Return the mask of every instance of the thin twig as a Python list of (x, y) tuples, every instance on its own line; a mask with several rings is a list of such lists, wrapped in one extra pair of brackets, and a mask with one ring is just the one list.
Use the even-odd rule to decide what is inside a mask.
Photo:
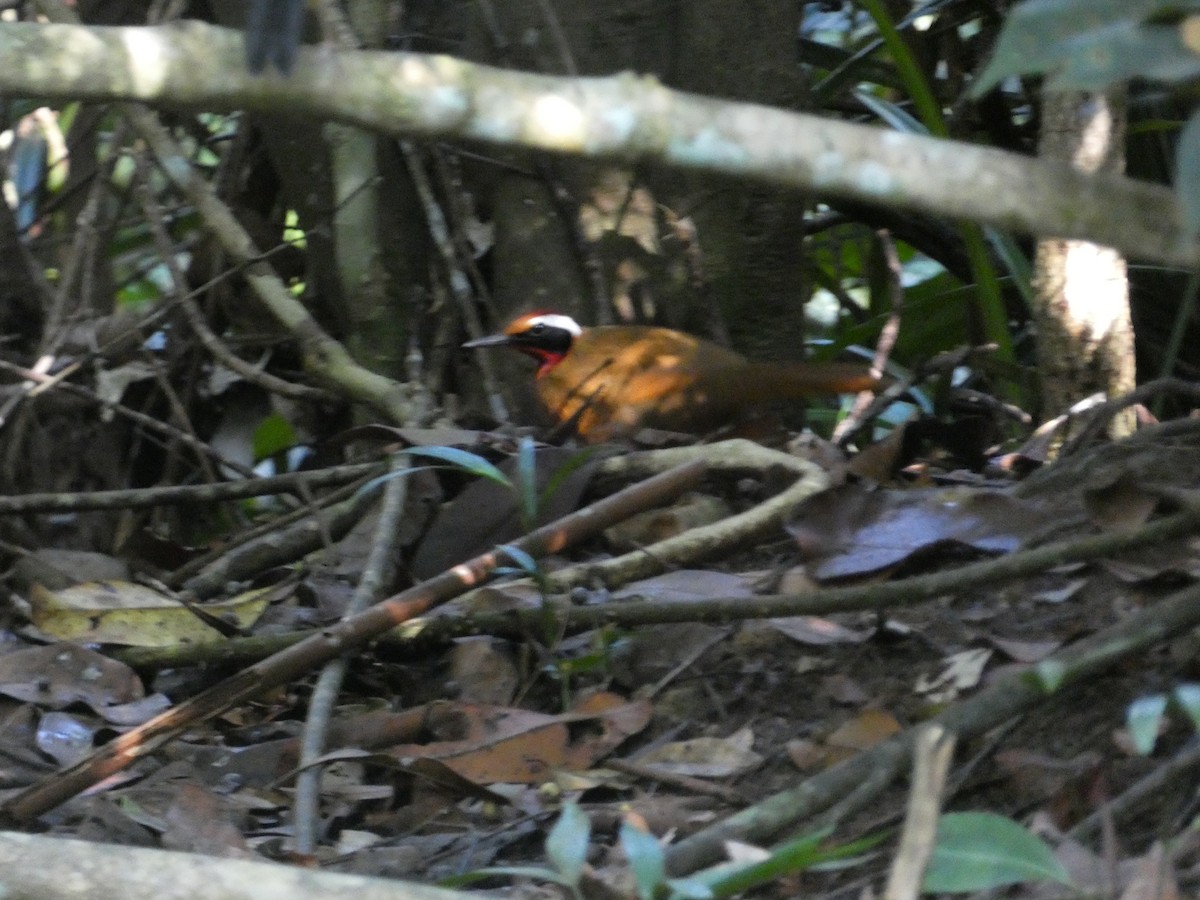
[[(1044, 702), (1052, 691), (1060, 695), (1126, 659), (1200, 624), (1200, 584), (1178, 592), (1136, 612), (1118, 624), (1098, 632), (1043, 660), (1035, 670), (1009, 674), (970, 698), (946, 709), (933, 720), (962, 740), (978, 735)], [(726, 841), (735, 840), (762, 843), (787, 830), (791, 830), (854, 790), (883, 761), (896, 757), (907, 764), (911, 757), (915, 731), (910, 729), (813, 777), (680, 841), (667, 851), (667, 869), (675, 875), (690, 872), (721, 859)], [(1037, 671), (1054, 678), (1054, 689), (1036, 675)]]
[[(180, 734), (242, 702), (287, 683), (330, 660), (363, 647), (380, 634), (459, 595), (487, 579), (508, 557), (498, 549), (481, 555), (394, 596), (337, 625), (332, 626), (207, 689), (153, 719), (111, 740), (81, 761), (15, 795), (0, 807), (0, 816), (14, 822), (27, 822), (160, 748)], [(511, 544), (518, 549), (535, 557), (556, 553), (638, 512), (671, 500), (696, 487), (708, 470), (703, 462), (692, 462), (637, 484), (538, 529)]]
[(270, 392), (296, 400), (329, 401), (330, 395), (318, 389), (288, 381), (266, 372), (236, 355), (209, 327), (202, 310), (185, 288), (186, 277), (179, 264), (173, 243), (164, 225), (165, 215), (150, 189), (144, 153), (135, 155), (139, 174), (135, 193), (142, 207), (146, 222), (151, 231), (160, 259), (166, 267), (171, 280), (168, 292), (172, 300), (178, 303), (197, 338), (214, 359), (246, 380)]
[(912, 785), (910, 790), (906, 818), (884, 895), (884, 900), (917, 900), (921, 893), (921, 886), (928, 863), (933, 851), (948, 773), (956, 742), (955, 736), (939, 724), (933, 723), (919, 728), (915, 741)]
[[(876, 236), (882, 250), (886, 264), (888, 293), (890, 309), (888, 317), (880, 333), (871, 365), (872, 374), (877, 378), (882, 376), (898, 338), (904, 304), (904, 294), (902, 284), (902, 268), (893, 238), (886, 229), (880, 229)], [(834, 429), (832, 440), (840, 446), (845, 446), (849, 439), (848, 435), (854, 434), (871, 421), (865, 415), (871, 409), (874, 391), (863, 391), (856, 396), (850, 413)]]
[(313, 487), (341, 484), (378, 473), (382, 468), (377, 462), (337, 466), (319, 470), (295, 472), (269, 477), (194, 485), (180, 485), (124, 490), (59, 493), (40, 493), (0, 496), (0, 515), (34, 512), (65, 512), (136, 508), (216, 502), (294, 492), (306, 486)]
[[(235, 461), (230, 460), (217, 453), (211, 446), (171, 424), (140, 412), (122, 404), (105, 400), (97, 396), (95, 392), (85, 387), (66, 381), (56, 381), (53, 388), (92, 402), (104, 410), (132, 421), (152, 433), (162, 434), (167, 440), (176, 440), (203, 453), (230, 471), (253, 478), (253, 470)], [(15, 365), (0, 358), (0, 370), (12, 372), (26, 380), (40, 383), (54, 378)]]
[[(342, 656), (327, 663), (322, 670), (312, 691), (301, 740), (301, 749), (293, 803), (294, 851), (304, 857), (313, 855), (316, 849), (322, 767), (315, 764), (325, 750), (328, 731), (333, 711), (347, 669), (348, 657)], [(343, 616), (344, 620), (356, 615), (376, 601), (393, 575), (397, 538), (407, 496), (407, 471), (410, 465), (409, 456), (396, 453), (391, 460), (390, 473), (369, 554), (353, 596)]]

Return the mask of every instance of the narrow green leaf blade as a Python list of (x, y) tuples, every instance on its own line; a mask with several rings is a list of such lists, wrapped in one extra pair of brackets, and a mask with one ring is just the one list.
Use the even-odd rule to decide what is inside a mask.
[(1152, 752), (1156, 743), (1167, 706), (1168, 698), (1163, 693), (1136, 698), (1129, 706), (1126, 713), (1126, 724), (1136, 750), (1140, 755), (1147, 755)]
[(545, 850), (550, 863), (568, 884), (577, 884), (585, 862), (590, 835), (590, 821), (577, 804), (573, 802), (564, 803), (562, 814), (547, 837)]
[(518, 443), (517, 464), (517, 480), (522, 512), (523, 523), (528, 530), (536, 526), (538, 510), (538, 500), (536, 450), (534, 442), (528, 437), (522, 437)]
[(493, 464), (479, 455), (455, 447), (441, 446), (407, 448), (403, 452), (411, 455), (427, 457), (451, 464), (479, 477), (483, 477), (508, 487), (512, 486), (510, 480)]
[(1048, 880), (1069, 884), (1069, 874), (1044, 842), (1013, 820), (990, 813), (969, 812), (945, 814), (939, 824), (937, 842), (922, 886), (925, 892), (974, 892), (1022, 882)]
[(1175, 191), (1181, 207), (1185, 226), (1189, 234), (1194, 236), (1200, 232), (1200, 110), (1193, 113), (1180, 132), (1176, 146)]
[(1189, 683), (1177, 685), (1173, 691), (1176, 701), (1189, 717), (1196, 731), (1200, 733), (1200, 685)]
[(523, 571), (532, 576), (538, 575), (538, 565), (533, 556), (526, 551), (512, 544), (501, 544), (497, 548), (509, 556)]
[(664, 853), (658, 840), (652, 835), (623, 822), (619, 832), (619, 842), (628, 860), (635, 879), (638, 894), (641, 900), (653, 900), (657, 889), (664, 881), (666, 875)]

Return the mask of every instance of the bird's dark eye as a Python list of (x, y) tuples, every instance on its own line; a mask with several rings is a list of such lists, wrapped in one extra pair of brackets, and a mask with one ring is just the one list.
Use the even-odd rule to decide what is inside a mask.
[(538, 335), (543, 333), (546, 329), (546, 325), (543, 323), (537, 323), (532, 326), (529, 330), (529, 334), (534, 335)]

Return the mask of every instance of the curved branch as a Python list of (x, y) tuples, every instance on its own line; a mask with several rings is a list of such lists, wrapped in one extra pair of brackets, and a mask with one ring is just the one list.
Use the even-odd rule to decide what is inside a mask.
[(0, 91), (7, 95), (86, 100), (137, 100), (160, 105), (247, 109), (330, 118), (386, 133), (478, 140), (492, 144), (631, 161), (653, 161), (805, 189), (830, 198), (843, 198), (977, 222), (1028, 234), (1085, 239), (1116, 248), (1132, 258), (1190, 267), (1200, 263), (1200, 245), (1185, 232), (1178, 204), (1170, 189), (1117, 176), (1087, 176), (1062, 164), (963, 143), (896, 132), (752, 104), (723, 101), (670, 90), (653, 78), (626, 74), (596, 78), (561, 78), (497, 69), (446, 56), (337, 50), (324, 46), (303, 48), (291, 77), (253, 76), (244, 68), (241, 34), (193, 21), (149, 27), (85, 27), (64, 25), (0, 24)]

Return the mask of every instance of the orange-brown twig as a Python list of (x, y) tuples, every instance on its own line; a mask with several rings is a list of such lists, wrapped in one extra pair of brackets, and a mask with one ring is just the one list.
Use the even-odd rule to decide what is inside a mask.
[[(381, 602), (363, 612), (279, 652), (212, 687), (104, 745), (83, 760), (27, 788), (0, 806), (0, 816), (12, 823), (27, 822), (153, 752), (184, 731), (274, 687), (279, 686), (336, 657), (359, 648), (387, 630), (481, 584), (501, 564), (503, 553), (493, 550)], [(670, 500), (695, 487), (708, 467), (699, 459), (657, 475), (540, 528), (512, 543), (516, 548), (535, 557), (558, 552), (642, 510)]]

